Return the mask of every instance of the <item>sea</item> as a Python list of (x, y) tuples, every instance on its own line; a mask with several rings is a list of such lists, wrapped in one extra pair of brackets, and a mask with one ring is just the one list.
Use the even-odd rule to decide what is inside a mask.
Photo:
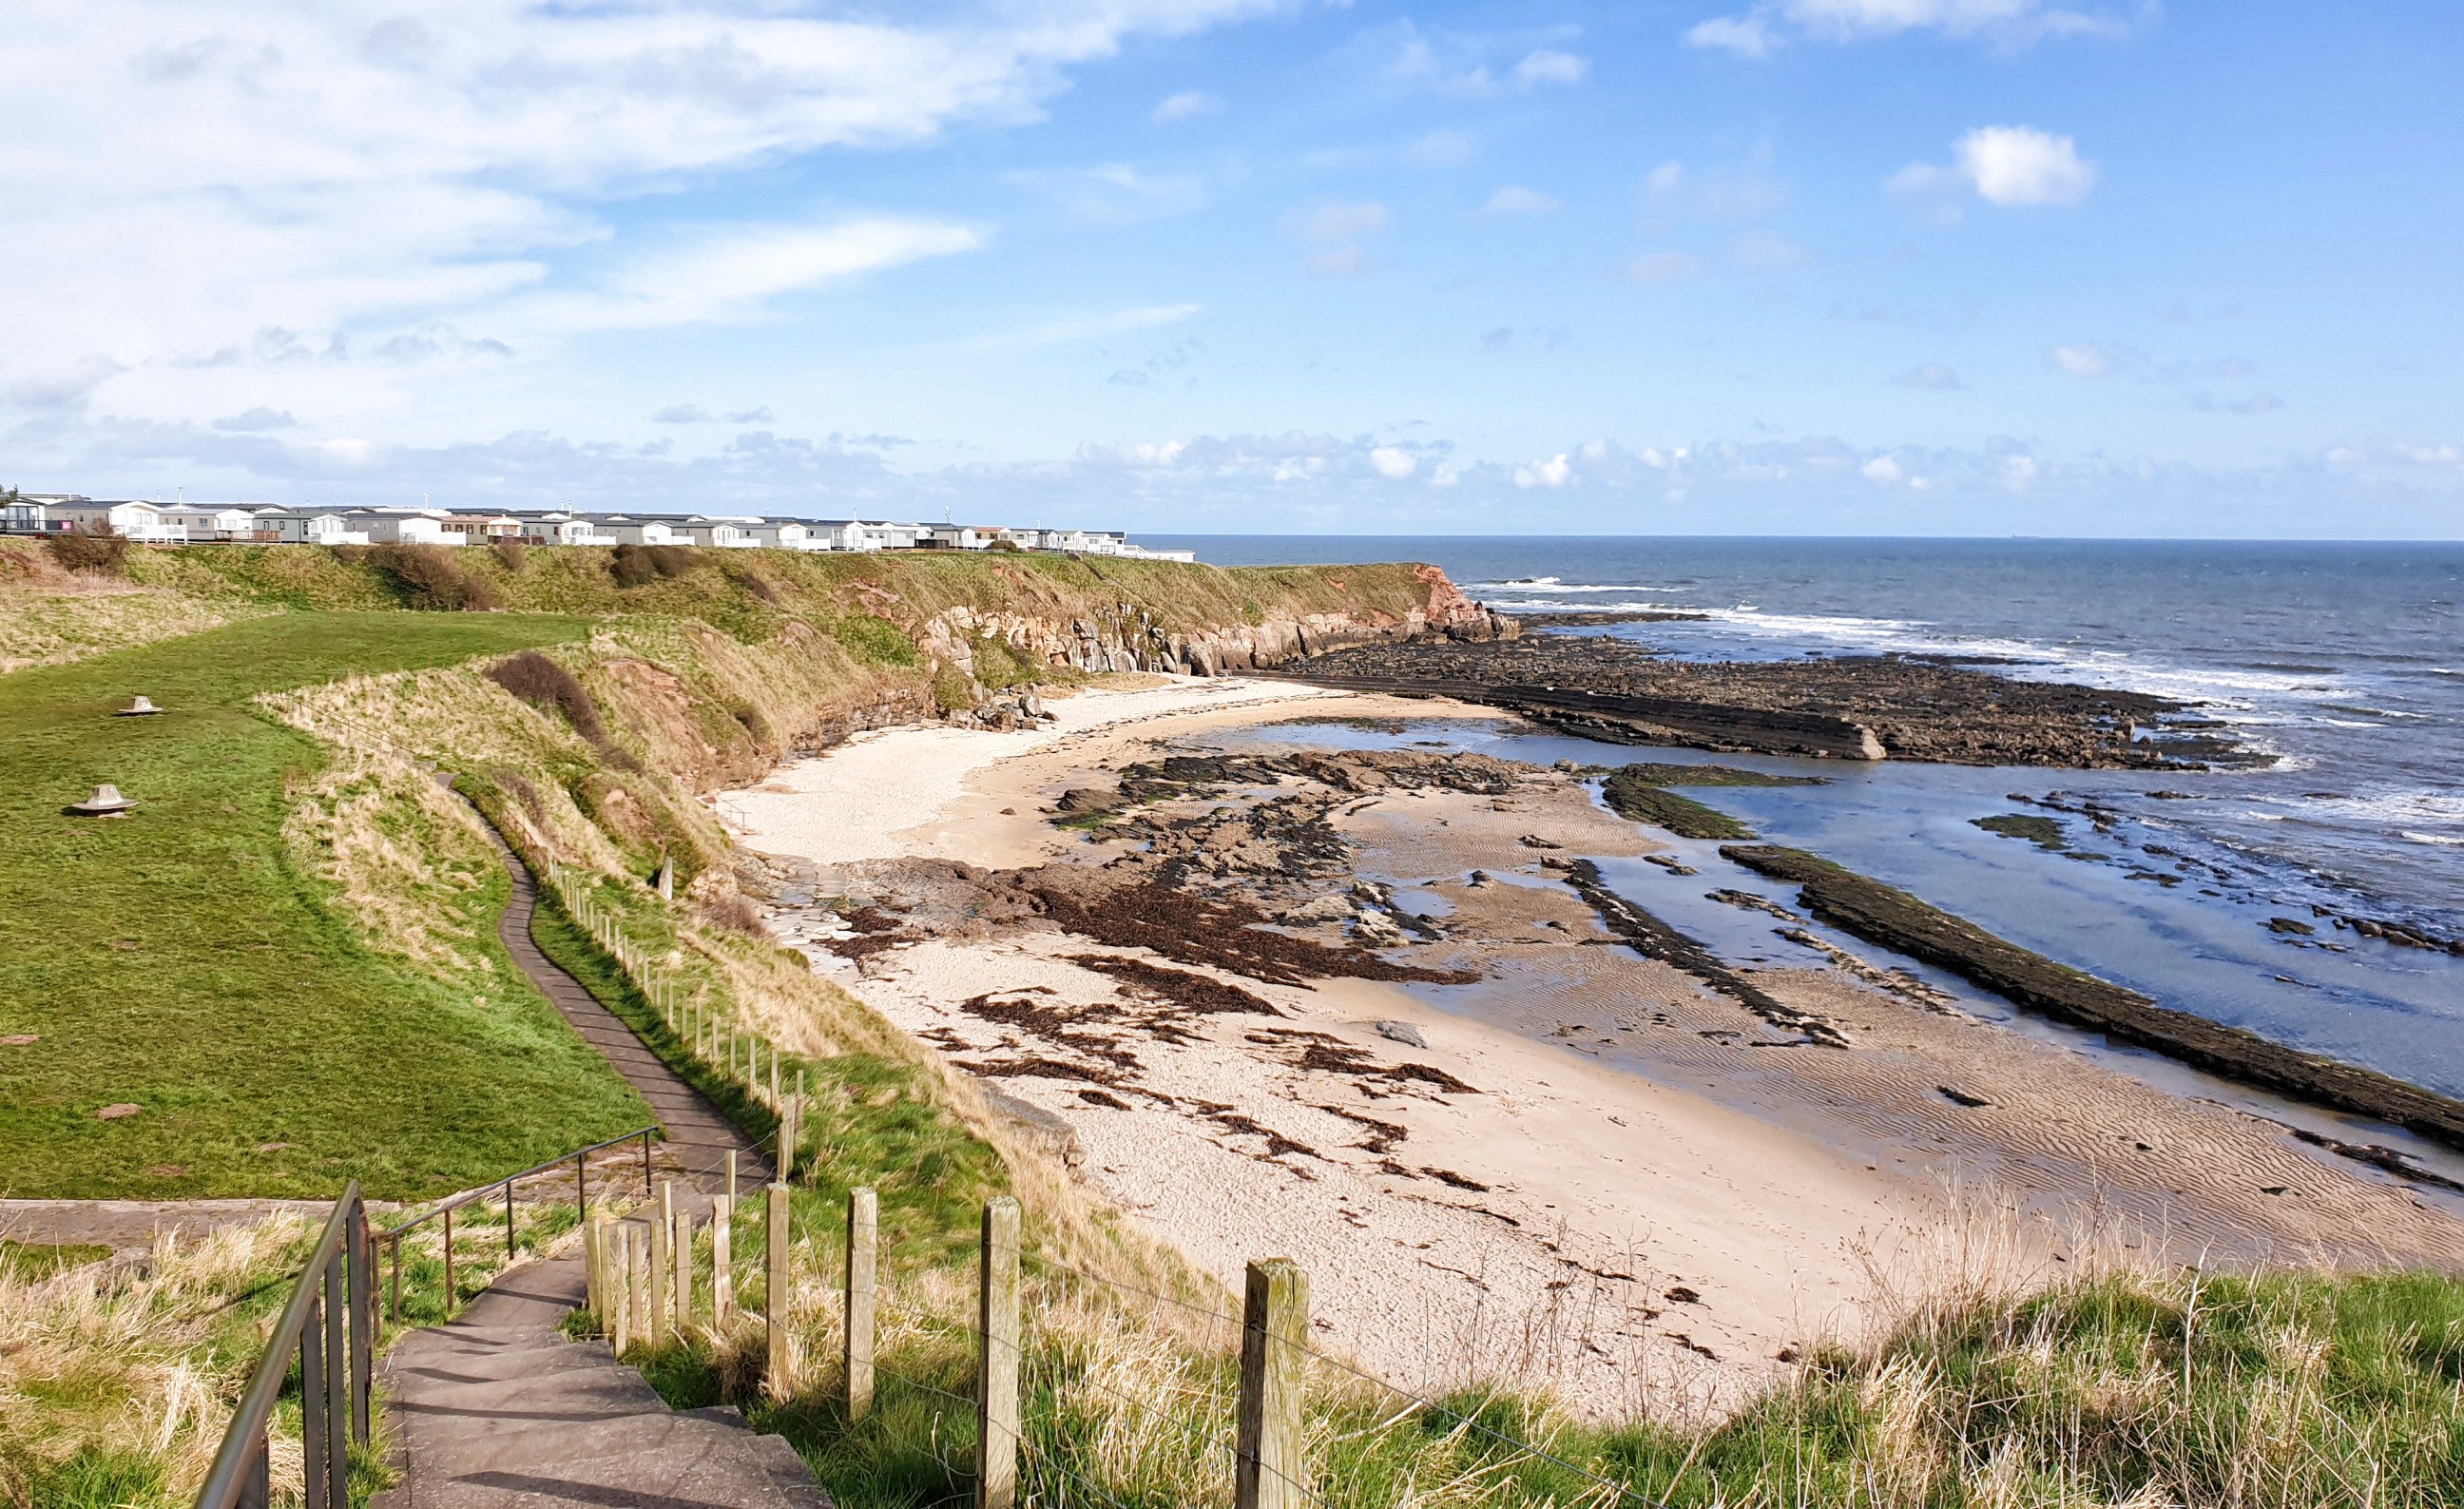
[[(1389, 736), (1329, 725), (1326, 742), (1441, 743), (1530, 760), (1699, 759), (1825, 777), (1821, 787), (1695, 788), (1687, 794), (1735, 814), (1768, 840), (1803, 848), (1910, 891), (2014, 942), (2208, 1017), (2464, 1098), (2464, 957), (2377, 941), (2334, 924), (2338, 915), (2398, 922), (2438, 940), (2464, 938), (2464, 544), (1990, 540), (1140, 536), (1222, 566), (1414, 560), (1438, 564), (1471, 596), (1506, 613), (1649, 610), (1701, 617), (1551, 631), (1634, 639), (1669, 657), (1711, 661), (1890, 653), (1947, 656), (1991, 674), (2154, 693), (2189, 703), (2271, 762), (2241, 769), (2112, 771), (1820, 761), (1653, 751), (1442, 719)], [(1720, 885), (1789, 897), (1697, 843), (1674, 846), (1702, 874), (1683, 885), (1639, 862), (1610, 870), (1620, 890), (1743, 963), (1772, 956), (1767, 926), (1703, 895)], [(1977, 827), (1977, 818), (2044, 816), (2062, 825), (2059, 849)], [(2189, 1073), (2112, 1050), (2159, 1081)], [(2063, 1032), (2006, 1014), (2015, 1028), (2059, 1037)]]

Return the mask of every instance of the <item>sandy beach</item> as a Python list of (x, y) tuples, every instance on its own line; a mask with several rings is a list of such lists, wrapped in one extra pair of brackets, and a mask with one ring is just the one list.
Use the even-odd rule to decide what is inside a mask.
[[(1300, 719), (1497, 718), (1488, 710), (1265, 682), (1142, 678), (1051, 699), (1049, 724), (1010, 734), (913, 727), (870, 733), (720, 800), (720, 812), (787, 877), (772, 926), (903, 1029), (938, 1048), (1056, 1141), (1092, 1187), (1228, 1284), (1249, 1257), (1289, 1255), (1311, 1271), (1318, 1334), (1392, 1378), (1427, 1386), (1477, 1372), (1552, 1384), (1589, 1409), (1717, 1408), (1864, 1316), (1878, 1278), (1991, 1226), (1996, 1261), (2058, 1265), (2083, 1232), (2166, 1260), (2457, 1261), (2464, 1231), (2404, 1186), (2305, 1146), (2259, 1117), (2157, 1089), (2071, 1048), (1997, 1027), (1836, 946), (1746, 973), (1778, 1010), (1761, 1012), (1619, 943), (1566, 879), (1569, 859), (1652, 856), (1654, 832), (1608, 812), (1574, 773), (1428, 754), (1206, 766), (1209, 735)], [(1182, 895), (1274, 928), (1164, 925)], [(1230, 935), (1292, 944), (1254, 965), (1215, 949)], [(1142, 798), (1116, 814), (1086, 805), (1137, 780)], [(1158, 758), (1200, 760), (1166, 782)]]

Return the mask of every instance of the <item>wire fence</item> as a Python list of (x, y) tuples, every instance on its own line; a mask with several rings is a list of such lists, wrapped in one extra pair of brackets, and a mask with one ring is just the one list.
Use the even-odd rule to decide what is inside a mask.
[(748, 1104), (765, 1109), (787, 1130), (783, 1145), (793, 1147), (802, 1127), (803, 1071), (790, 1067), (777, 1043), (715, 1005), (715, 992), (683, 966), (686, 957), (666, 916), (653, 915), (645, 930), (635, 896), (627, 893), (620, 901), (605, 895), (606, 876), (565, 864), (551, 856), (546, 863), (545, 879), (561, 909), (588, 937), (665, 1027), (676, 1046), (708, 1077), (730, 1088)]
[[(1388, 1431), (1458, 1447), (1443, 1474), (1465, 1484), (1543, 1466), (1554, 1481), (1501, 1500), (1582, 1505), (1589, 1509), (1667, 1509), (1661, 1500), (1592, 1465), (1489, 1414), (1485, 1403), (1445, 1402), (1395, 1385), (1345, 1358), (1295, 1338), (1293, 1317), (1262, 1317), (1254, 1301), (1238, 1314), (1211, 1295), (1172, 1293), (1041, 1258), (1025, 1263), (1028, 1296), (1014, 1339), (953, 1312), (957, 1292), (882, 1294), (869, 1308), (897, 1361), (872, 1366), (897, 1392), (895, 1409), (927, 1415), (933, 1454), (956, 1490), (976, 1476), (979, 1431), (990, 1421), (1016, 1455), (1019, 1504), (1135, 1509), (1211, 1503), (1334, 1509), (1402, 1502), (1416, 1492), (1407, 1477), (1353, 1471)], [(1261, 1383), (1280, 1354), (1304, 1386), (1286, 1405), (1298, 1417), (1300, 1451), (1274, 1452), (1257, 1427)], [(980, 1393), (999, 1355), (1016, 1360), (1017, 1412), (988, 1409)]]

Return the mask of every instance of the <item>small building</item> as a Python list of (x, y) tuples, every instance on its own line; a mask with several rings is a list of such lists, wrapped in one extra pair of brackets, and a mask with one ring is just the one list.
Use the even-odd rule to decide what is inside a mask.
[(520, 538), (524, 543), (544, 545), (612, 545), (618, 543), (617, 537), (602, 528), (599, 521), (586, 516), (561, 510), (546, 511), (509, 511), (509, 515), (521, 522)]
[(714, 548), (756, 548), (762, 543), (757, 533), (764, 521), (753, 516), (696, 516), (673, 523), (671, 527), (688, 538), (693, 544)]
[(989, 548), (998, 531), (990, 526), (963, 526), (946, 523), (926, 526), (918, 544), (926, 548), (979, 550)]
[(134, 500), (109, 501), (59, 494), (28, 507), (27, 518), (40, 526), (27, 532), (64, 533), (78, 529), (114, 532), (137, 543), (178, 544), (187, 541), (186, 527), (179, 520), (165, 517), (171, 506)]
[(461, 535), (466, 543), (483, 543), (502, 539), (520, 540), (523, 533), (523, 521), (505, 514), (448, 514), (439, 518), (439, 524), (445, 530)]
[(180, 523), (185, 539), (190, 543), (278, 543), (279, 533), (268, 517), (281, 511), (269, 506), (204, 505), (175, 505), (164, 512), (164, 520)]
[(444, 515), (418, 510), (385, 508), (349, 509), (344, 517), (359, 527), (371, 543), (458, 546), (469, 543), (471, 537), (462, 531), (446, 528)]
[(600, 521), (600, 527), (619, 543), (640, 545), (689, 545), (693, 543), (691, 537), (678, 531), (678, 521), (668, 518), (615, 515)]
[(756, 520), (739, 526), (746, 542), (760, 547), (798, 550), (826, 550), (830, 548), (825, 536), (818, 535), (808, 521), (793, 520)]
[(0, 533), (35, 535), (66, 532), (76, 526), (63, 510), (91, 502), (84, 495), (63, 494), (13, 494), (0, 507)]
[(370, 543), (366, 528), (355, 527), (347, 510), (292, 509), (272, 511), (260, 517), (260, 521), (275, 532), (279, 543), (334, 545), (353, 544), (363, 545)]
[(869, 551), (884, 548), (872, 526), (855, 519), (803, 521), (809, 548), (838, 551)]

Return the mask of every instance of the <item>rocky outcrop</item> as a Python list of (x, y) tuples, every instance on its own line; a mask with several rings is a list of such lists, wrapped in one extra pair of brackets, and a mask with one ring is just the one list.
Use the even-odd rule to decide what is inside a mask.
[(1909, 895), (1812, 854), (1783, 847), (1727, 845), (1721, 854), (1764, 876), (1799, 886), (1799, 903), (1817, 920), (1888, 949), (1950, 971), (2027, 1010), (2177, 1059), (2209, 1073), (2350, 1113), (2385, 1121), (2453, 1147), (2464, 1147), (2464, 1103), (2371, 1070), (2284, 1046), (2187, 1011), (2162, 1007), (2144, 994), (2034, 953)]
[(1086, 673), (1157, 672), (1213, 677), (1285, 665), (1342, 650), (1434, 641), (1480, 643), (1515, 637), (1515, 622), (1470, 600), (1436, 566), (1422, 566), (1414, 571), (1425, 589), (1424, 602), (1400, 616), (1376, 609), (1325, 611), (1189, 630), (1166, 628), (1152, 610), (1126, 602), (1098, 614), (1062, 618), (958, 606), (928, 619), (916, 635), (919, 648), (935, 660), (979, 680), (979, 648), (990, 640), (1011, 656), (1036, 665), (1072, 668)]

